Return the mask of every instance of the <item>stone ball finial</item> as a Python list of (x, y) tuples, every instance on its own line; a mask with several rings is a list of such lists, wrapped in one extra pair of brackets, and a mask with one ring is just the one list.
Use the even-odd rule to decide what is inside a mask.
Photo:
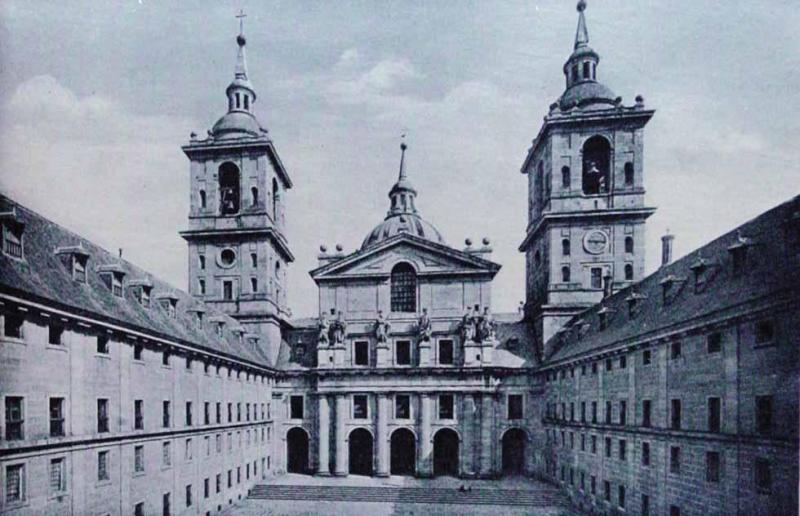
[(319, 248), (322, 253), (326, 253), (328, 249), (326, 245), (325, 244), (321, 244)]
[(473, 243), (471, 238), (466, 238), (465, 241), (465, 245), (469, 247), (470, 245), (471, 247)]
[(343, 246), (340, 244), (336, 244), (336, 251), (338, 252), (342, 252), (343, 250)]
[(488, 237), (484, 237), (482, 240), (483, 245), (486, 246), (490, 245), (490, 239)]
[(246, 45), (246, 39), (244, 35), (243, 34), (239, 34), (236, 39), (237, 43), (240, 47)]
[(585, 0), (579, 0), (579, 1), (577, 4), (577, 11), (582, 12), (585, 10), (587, 5)]
[(197, 133), (193, 131), (193, 132), (190, 133), (190, 139), (194, 139), (193, 140), (197, 138)]
[(644, 101), (644, 97), (640, 94), (635, 97), (635, 101), (638, 103), (643, 103)]

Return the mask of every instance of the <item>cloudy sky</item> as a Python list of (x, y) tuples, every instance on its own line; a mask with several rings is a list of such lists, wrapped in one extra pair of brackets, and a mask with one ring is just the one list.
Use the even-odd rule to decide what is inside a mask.
[[(176, 233), (187, 226), (189, 164), (179, 148), (194, 130), (202, 135), (227, 108), (223, 90), (232, 79), (238, 27), (234, 13), (245, 8), (250, 76), (259, 96), (255, 111), (272, 136), (296, 186), (288, 196), (289, 242), (297, 258), (290, 271), (290, 304), (297, 316), (316, 312), (316, 289), (307, 272), (315, 266), (319, 243), (354, 249), (388, 209), (387, 191), (397, 177), (399, 134), (408, 132), (410, 177), (419, 191), (418, 207), (454, 247), (461, 247), (465, 237), (493, 239), (494, 259), (504, 266), (495, 283), (495, 310), (512, 312), (524, 295), (524, 262), (517, 250), (526, 226), (526, 178), (518, 170), (549, 106), (563, 91), (562, 65), (571, 51), (577, 19), (574, 3), (566, 0), (484, 1), (281, 1), (177, 2), (169, 0), (57, 1), (3, 0), (0, 13), (0, 189), (30, 207), (110, 249), (124, 248), (125, 257), (180, 287), (186, 286), (186, 246)], [(657, 114), (646, 129), (645, 169), (648, 203), (659, 208), (648, 224), (648, 271), (657, 267), (660, 235), (668, 228), (675, 235), (678, 256), (800, 192), (797, 150), (800, 130), (800, 11), (794, 1), (590, 0), (587, 15), (591, 44), (602, 56), (597, 76), (628, 103), (640, 92)]]

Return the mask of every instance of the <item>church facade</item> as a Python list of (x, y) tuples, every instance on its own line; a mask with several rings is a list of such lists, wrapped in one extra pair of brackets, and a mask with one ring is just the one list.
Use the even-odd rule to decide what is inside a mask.
[(189, 285), (185, 293), (4, 196), (0, 198), (0, 398), (0, 512), (7, 514), (212, 514), (224, 510), (266, 477), (284, 474), (494, 478), (518, 474), (560, 485), (578, 510), (600, 514), (792, 514), (798, 506), (798, 327), (800, 314), (800, 198), (794, 198), (673, 262), (670, 235), (665, 236), (660, 269), (645, 277), (645, 220), (656, 211), (645, 202), (644, 128), (654, 115), (640, 95), (628, 106), (598, 79), (599, 54), (590, 47), (583, 0), (573, 50), (563, 68), (567, 88), (551, 107), (522, 164), (528, 180), (528, 227), (519, 248), (526, 260), (524, 313), (494, 313), (491, 283), (501, 266), (493, 261), (490, 239), (454, 247), (418, 209), (408, 145), (402, 142), (398, 178), (388, 192), (388, 211), (373, 228), (348, 228), (366, 233), (361, 247), (352, 254), (322, 246), (311, 277), (319, 288), (318, 317), (292, 319), (285, 272), (294, 260), (286, 230), (288, 195), (293, 183), (270, 136), (255, 117), (256, 90), (248, 78), (244, 34), (239, 35), (234, 79), (225, 92), (228, 109), (204, 138), (193, 134), (183, 150), (189, 160), (190, 210), (187, 229)]

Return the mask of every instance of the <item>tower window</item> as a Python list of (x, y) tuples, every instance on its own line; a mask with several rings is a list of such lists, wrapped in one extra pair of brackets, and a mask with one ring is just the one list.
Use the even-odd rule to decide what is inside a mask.
[(603, 136), (594, 136), (586, 141), (583, 147), (583, 170), (582, 183), (583, 193), (587, 195), (592, 195), (606, 193), (608, 190), (608, 174), (610, 162), (610, 144)]
[(257, 278), (251, 278), (250, 283), (251, 281), (251, 289), (252, 293), (257, 293), (258, 291), (258, 282)]
[(632, 281), (633, 279), (633, 266), (630, 264), (626, 264), (624, 268), (624, 272), (625, 280), (628, 281)]
[(277, 219), (279, 211), (278, 206), (280, 199), (279, 187), (276, 179), (273, 177), (272, 184), (272, 209), (273, 207), (272, 217), (274, 222), (277, 222)]
[(591, 73), (591, 65), (589, 61), (583, 63), (583, 78), (586, 79), (590, 79)]
[(537, 167), (535, 187), (535, 193), (536, 207), (541, 210), (544, 198), (544, 174), (543, 163), (540, 162)]
[(237, 109), (241, 108), (240, 107), (240, 93), (237, 92), (235, 95), (235, 104)]
[(564, 166), (561, 170), (562, 189), (569, 190), (571, 187), (571, 174), (570, 167)]
[(201, 295), (205, 295), (206, 293), (206, 284), (204, 279), (199, 279), (198, 282), (198, 286), (199, 294)]
[(220, 210), (222, 215), (234, 214), (239, 211), (240, 201), (240, 175), (238, 167), (229, 161), (221, 165), (219, 169)]
[(257, 254), (255, 253), (250, 253), (251, 265), (252, 268), (257, 268)]
[(249, 95), (244, 95), (244, 108), (245, 110), (249, 110)]
[(570, 267), (568, 266), (563, 266), (561, 270), (562, 278), (562, 282), (565, 283), (569, 283), (571, 279), (571, 274)]
[(205, 190), (200, 190), (199, 193), (199, 197), (200, 209), (206, 209), (207, 203)]
[(258, 188), (254, 186), (250, 188), (251, 194), (251, 207), (255, 207), (258, 205), (259, 199), (259, 195)]
[(572, 66), (571, 71), (572, 79), (572, 83), (577, 82), (578, 78), (578, 65), (576, 64)]
[(629, 236), (625, 238), (625, 252), (631, 254), (634, 252), (634, 241), (633, 237)]
[(198, 258), (198, 266), (200, 270), (205, 270), (206, 266), (206, 259), (205, 255), (199, 255)]
[(633, 186), (634, 182), (634, 166), (632, 162), (626, 162), (624, 166), (624, 180), (625, 186)]
[(562, 256), (570, 256), (571, 252), (571, 248), (570, 241), (569, 239), (563, 239), (562, 242)]
[(407, 263), (400, 263), (393, 268), (391, 274), (391, 310), (394, 312), (416, 312), (416, 295), (417, 285), (416, 274), (413, 268)]

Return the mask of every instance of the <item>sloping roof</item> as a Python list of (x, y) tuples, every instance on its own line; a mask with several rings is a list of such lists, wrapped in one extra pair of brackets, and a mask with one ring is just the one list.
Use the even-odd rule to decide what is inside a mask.
[[(0, 211), (14, 210), (18, 219), (24, 222), (24, 260), (17, 260), (0, 253), (0, 291), (88, 316), (107, 320), (126, 327), (207, 350), (220, 353), (266, 367), (270, 366), (268, 358), (257, 349), (240, 340), (230, 330), (241, 327), (238, 321), (215, 310), (138, 267), (0, 194)], [(71, 271), (56, 253), (59, 248), (65, 249), (78, 246), (89, 256), (86, 268), (87, 283), (73, 281)], [(124, 273), (123, 298), (114, 296), (101, 277), (98, 268), (109, 267)], [(135, 298), (130, 285), (152, 284), (150, 308), (144, 308)], [(205, 317), (226, 322), (226, 327), (221, 338), (212, 324), (198, 325), (193, 317), (198, 308), (205, 309)], [(170, 317), (157, 301), (165, 294), (177, 300), (175, 318)]]
[[(800, 224), (800, 196), (787, 201), (667, 266), (576, 316), (564, 326), (565, 330), (553, 337), (548, 348), (553, 350), (547, 358), (547, 362), (557, 362), (618, 344), (653, 333), (709, 319), (721, 313), (769, 296), (796, 296), (800, 285), (800, 246), (798, 228)], [(742, 247), (744, 241), (747, 248), (747, 262), (741, 274), (734, 274), (730, 248)], [(694, 280), (696, 269), (705, 267), (705, 285), (696, 292)], [(601, 329), (599, 312), (606, 312), (606, 327)], [(669, 284), (669, 294), (665, 301), (663, 288)], [(633, 316), (629, 311), (631, 301), (635, 304)]]

